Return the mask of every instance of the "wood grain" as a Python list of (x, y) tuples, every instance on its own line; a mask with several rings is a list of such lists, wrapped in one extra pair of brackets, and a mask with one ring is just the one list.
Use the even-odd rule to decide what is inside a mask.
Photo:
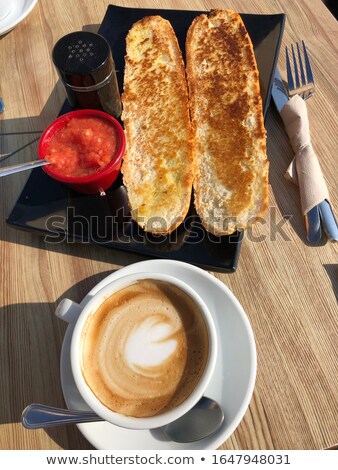
[[(307, 244), (297, 188), (286, 181), (283, 175), (293, 155), (279, 116), (272, 106), (266, 120), (270, 166), (270, 202), (265, 221), (247, 233), (242, 248), (238, 270), (232, 274), (215, 274), (238, 298), (248, 316), (254, 331), (258, 355), (258, 372), (254, 394), (244, 418), (232, 436), (222, 445), (222, 449), (320, 449), (336, 446), (338, 439), (336, 418), (337, 390), (337, 304), (338, 289), (337, 246), (328, 242), (313, 247)], [(1, 205), (0, 232), (1, 286), (0, 303), (0, 449), (91, 449), (90, 445), (75, 427), (56, 428), (49, 431), (27, 431), (20, 424), (21, 410), (32, 401), (64, 407), (59, 375), (60, 353), (66, 326), (54, 316), (56, 304), (64, 295), (79, 302), (91, 288), (113, 270), (142, 259), (138, 256), (105, 249), (101, 247), (65, 243), (51, 246), (34, 234), (17, 231), (6, 224), (6, 220), (28, 176), (22, 173), (0, 179)], [(12, 31), (0, 38), (0, 90), (7, 109), (0, 117), (2, 156), (29, 142), (31, 135), (2, 135), (11, 132), (41, 130), (57, 115), (65, 96), (51, 61), (51, 53), (54, 43), (65, 34), (87, 26), (96, 31), (110, 3), (136, 7), (178, 8), (176, 1), (79, 1), (45, 0), (39, 2), (29, 16)], [(258, 0), (227, 0), (226, 6), (243, 13), (287, 13), (287, 19), (279, 63), (281, 74), (285, 76), (285, 46), (303, 38), (308, 46), (316, 82), (316, 94), (308, 103), (312, 140), (328, 185), (333, 206), (338, 210), (336, 149), (337, 145), (337, 79), (338, 75), (337, 54), (338, 33), (337, 22), (320, 0), (277, 0), (273, 2), (262, 2)], [(223, 1), (188, 1), (180, 2), (181, 8), (203, 10), (225, 6)], [(36, 143), (11, 158), (11, 164), (35, 159)]]

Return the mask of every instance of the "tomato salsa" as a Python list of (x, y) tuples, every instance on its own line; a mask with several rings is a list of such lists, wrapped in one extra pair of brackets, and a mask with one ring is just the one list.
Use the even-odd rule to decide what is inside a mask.
[(67, 124), (56, 133), (51, 139), (46, 152), (45, 159), (53, 164), (53, 170), (63, 176), (76, 177), (80, 177), (90, 175), (97, 172), (112, 161), (117, 149), (117, 139), (114, 126), (107, 121), (96, 117), (91, 117), (75, 117), (69, 120)]

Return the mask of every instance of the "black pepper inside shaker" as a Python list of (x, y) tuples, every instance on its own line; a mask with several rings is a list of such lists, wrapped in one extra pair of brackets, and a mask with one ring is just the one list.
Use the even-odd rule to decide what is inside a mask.
[(53, 62), (65, 87), (70, 105), (76, 109), (98, 109), (106, 112), (117, 118), (121, 113), (121, 101), (111, 49), (107, 41), (100, 34), (82, 31), (71, 33), (61, 38), (55, 45), (53, 49), (52, 56)]

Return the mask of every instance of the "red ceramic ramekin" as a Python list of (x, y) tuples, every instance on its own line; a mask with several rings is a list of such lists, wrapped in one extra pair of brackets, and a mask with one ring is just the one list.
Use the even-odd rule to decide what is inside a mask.
[(117, 178), (119, 174), (126, 145), (126, 138), (122, 127), (116, 119), (103, 111), (87, 109), (81, 109), (64, 114), (51, 123), (44, 131), (41, 136), (38, 145), (38, 159), (44, 159), (51, 139), (55, 133), (67, 124), (72, 118), (85, 116), (96, 117), (108, 121), (113, 125), (116, 133), (117, 141), (116, 153), (111, 162), (95, 173), (87, 176), (77, 177), (64, 176), (54, 171), (51, 165), (46, 165), (42, 167), (43, 169), (50, 177), (67, 185), (77, 192), (89, 194), (101, 193), (110, 187)]

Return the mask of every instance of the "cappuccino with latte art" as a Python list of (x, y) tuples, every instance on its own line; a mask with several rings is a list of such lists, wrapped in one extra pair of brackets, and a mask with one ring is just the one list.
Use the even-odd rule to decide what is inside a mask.
[(201, 308), (192, 297), (177, 286), (163, 280), (149, 279), (141, 279), (115, 292), (103, 301), (99, 307), (87, 318), (81, 337), (81, 364), (83, 377), (93, 393), (104, 406), (115, 412), (138, 418), (156, 416), (176, 407), (186, 400), (199, 382), (207, 364), (209, 352), (209, 334)]

